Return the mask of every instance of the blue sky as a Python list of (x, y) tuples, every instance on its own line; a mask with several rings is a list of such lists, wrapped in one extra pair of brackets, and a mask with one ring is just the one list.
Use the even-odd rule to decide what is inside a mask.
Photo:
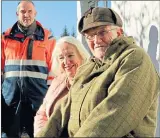
[[(56, 38), (59, 38), (62, 33), (65, 26), (66, 24), (69, 33), (72, 33), (73, 27), (76, 33), (77, 29), (77, 1), (34, 1), (35, 6), (37, 11), (37, 15), (36, 18), (44, 27), (52, 30), (53, 34)], [(17, 5), (19, 1), (9, 1), (3, 0), (1, 4), (2, 8), (1, 12), (2, 12), (1, 16), (2, 22), (1, 31), (3, 32), (7, 29), (13, 26), (13, 25), (17, 20), (16, 11)], [(104, 2), (100, 1), (97, 5), (102, 6)], [(110, 7), (110, 2), (108, 3), (109, 7)]]
[[(67, 26), (68, 32), (72, 32), (73, 26), (76, 32), (77, 24), (77, 6), (76, 1), (34, 1), (36, 8), (37, 12), (37, 16), (36, 19), (41, 22), (41, 23), (45, 28), (52, 29), (53, 34), (57, 39), (62, 33), (65, 25)], [(16, 12), (18, 1), (2, 1), (1, 5), (2, 11), (1, 9), (2, 15), (1, 13), (2, 20), (2, 24), (1, 31), (3, 32), (7, 29), (11, 27), (17, 21)]]

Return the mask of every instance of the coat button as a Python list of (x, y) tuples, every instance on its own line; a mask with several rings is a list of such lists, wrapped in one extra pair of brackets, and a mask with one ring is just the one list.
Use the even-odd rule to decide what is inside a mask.
[(83, 85), (81, 85), (80, 87), (82, 90), (83, 86)]
[(120, 47), (122, 44), (123, 43), (119, 43)]
[(110, 57), (107, 59), (111, 60), (113, 58)]

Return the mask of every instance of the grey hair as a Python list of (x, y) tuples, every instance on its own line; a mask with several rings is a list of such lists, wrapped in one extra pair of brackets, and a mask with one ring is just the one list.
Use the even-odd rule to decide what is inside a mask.
[(89, 58), (90, 56), (89, 52), (87, 51), (82, 43), (74, 37), (70, 36), (65, 36), (61, 38), (56, 42), (56, 44), (54, 50), (52, 54), (52, 62), (53, 60), (52, 67), (52, 72), (55, 77), (59, 72), (57, 71), (60, 71), (59, 66), (60, 66), (58, 60), (58, 49), (59, 45), (65, 42), (69, 43), (75, 46), (77, 49), (79, 53), (83, 59), (83, 62)]
[(22, 0), (19, 2), (18, 3), (16, 12), (17, 11), (18, 13), (19, 9), (19, 5), (20, 5), (22, 1), (26, 1), (32, 3), (35, 8), (35, 4), (30, 0)]

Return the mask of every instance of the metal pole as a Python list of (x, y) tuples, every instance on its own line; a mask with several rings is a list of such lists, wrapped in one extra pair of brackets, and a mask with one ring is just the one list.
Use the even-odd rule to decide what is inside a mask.
[(108, 7), (108, 1), (106, 1), (108, 0), (104, 1), (104, 7)]
[(88, 5), (89, 7), (87, 8), (93, 7), (97, 7), (98, 5), (98, 0), (90, 0), (89, 2), (88, 0)]

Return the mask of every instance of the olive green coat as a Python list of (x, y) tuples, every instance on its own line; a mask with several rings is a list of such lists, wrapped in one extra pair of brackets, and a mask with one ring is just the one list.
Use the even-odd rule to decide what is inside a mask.
[(47, 137), (60, 136), (63, 129), (68, 124), (68, 132), (70, 137), (121, 137), (125, 136), (132, 137), (154, 137), (156, 127), (158, 96), (160, 89), (160, 79), (149, 57), (143, 49), (137, 46), (134, 41), (131, 37), (122, 37), (114, 40), (111, 45), (108, 49), (105, 56), (104, 61), (100, 61), (94, 58), (91, 59), (86, 63), (80, 67), (75, 77), (74, 83), (70, 90), (68, 97), (68, 99), (64, 99), (63, 103), (59, 103), (46, 126), (37, 136), (42, 137)]

